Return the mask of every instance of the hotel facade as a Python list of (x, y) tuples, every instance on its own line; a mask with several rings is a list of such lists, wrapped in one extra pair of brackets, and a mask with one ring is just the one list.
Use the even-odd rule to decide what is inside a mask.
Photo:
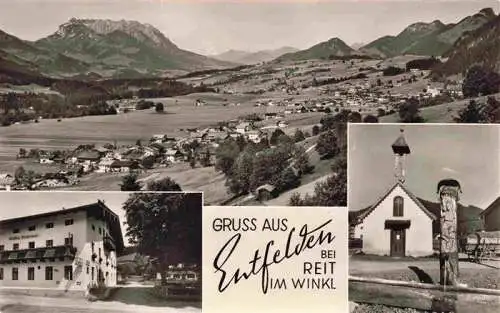
[(84, 290), (95, 285), (115, 286), (117, 281), (117, 255), (124, 247), (119, 218), (100, 200), (94, 203), (67, 209), (63, 208), (57, 211), (0, 221), (0, 286), (4, 288), (42, 288), (68, 291), (73, 290)]

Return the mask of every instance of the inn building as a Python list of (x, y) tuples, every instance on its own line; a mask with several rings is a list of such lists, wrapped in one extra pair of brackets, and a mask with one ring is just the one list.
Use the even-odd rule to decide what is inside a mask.
[(119, 217), (107, 207), (103, 201), (98, 200), (97, 202), (72, 208), (64, 208), (51, 212), (0, 221), (0, 287), (5, 288), (42, 288), (68, 291), (73, 290), (84, 290), (91, 286), (99, 285), (114, 286), (117, 281), (117, 254), (122, 250), (124, 246)]

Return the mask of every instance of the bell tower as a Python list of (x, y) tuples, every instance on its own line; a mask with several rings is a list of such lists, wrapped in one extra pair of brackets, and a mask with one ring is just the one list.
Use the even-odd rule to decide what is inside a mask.
[(408, 145), (404, 136), (404, 130), (400, 129), (401, 134), (391, 146), (395, 157), (395, 164), (394, 173), (396, 181), (401, 183), (405, 183), (405, 156), (410, 154), (410, 149)]

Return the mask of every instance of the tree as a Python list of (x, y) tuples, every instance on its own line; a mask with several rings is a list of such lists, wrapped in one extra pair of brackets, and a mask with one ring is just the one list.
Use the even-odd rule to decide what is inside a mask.
[(250, 181), (251, 175), (253, 171), (253, 164), (255, 156), (256, 151), (252, 146), (248, 146), (237, 158), (233, 166), (232, 175), (228, 179), (227, 184), (231, 192), (237, 195), (242, 194), (248, 193), (250, 190)]
[(121, 191), (137, 191), (141, 190), (141, 186), (137, 181), (137, 174), (133, 173), (130, 173), (122, 177), (122, 182), (120, 186)]
[(314, 166), (311, 166), (309, 162), (309, 158), (305, 150), (302, 146), (300, 146), (296, 148), (295, 157), (294, 167), (298, 170), (299, 175), (302, 175), (310, 173), (313, 170)]
[(351, 112), (349, 115), (348, 121), (352, 123), (361, 123), (362, 119), (362, 117), (360, 113), (358, 112)]
[(147, 183), (146, 190), (151, 191), (182, 191), (181, 187), (173, 180), (169, 177), (165, 177), (165, 178), (157, 180), (154, 180)]
[(476, 97), (480, 95), (488, 95), (496, 93), (500, 91), (500, 74), (478, 65), (474, 65), (468, 70), (462, 86), (462, 90), (464, 97)]
[(218, 146), (216, 152), (216, 160), (215, 169), (223, 172), (226, 176), (230, 176), (233, 165), (235, 160), (238, 156), (240, 152), (240, 147), (236, 141), (232, 139), (226, 140)]
[(280, 192), (295, 188), (299, 186), (300, 184), (300, 178), (294, 171), (291, 167), (288, 167), (282, 171), (279, 176), (275, 184), (276, 187)]
[(20, 148), (19, 150), (18, 157), (21, 158), (25, 158), (27, 154), (27, 152), (25, 148)]
[(270, 140), (270, 144), (272, 145), (276, 145), (278, 142), (278, 138), (283, 135), (285, 135), (285, 134), (281, 129), (277, 128), (272, 134)]
[(162, 284), (166, 284), (166, 272), (170, 264), (184, 263), (201, 265), (202, 240), (201, 236), (202, 228), (202, 200), (201, 193), (135, 193), (130, 195), (124, 204), (127, 228), (126, 235), (129, 239), (129, 243), (137, 247), (137, 252), (157, 259), (162, 280)]
[(329, 131), (322, 133), (319, 137), (315, 148), (316, 150), (323, 159), (334, 157), (339, 151), (339, 147), (337, 137), (333, 131), (329, 129)]
[(293, 142), (299, 142), (305, 140), (306, 138), (303, 132), (299, 129), (297, 129), (294, 134), (293, 140), (295, 141)]
[(455, 121), (459, 123), (482, 123), (485, 119), (481, 106), (474, 100), (470, 100), (469, 104), (463, 109), (459, 111), (459, 116), (455, 118)]
[(155, 107), (155, 111), (158, 113), (164, 113), (164, 104), (160, 102), (156, 103)]
[(419, 123), (424, 122), (424, 119), (420, 116), (419, 103), (418, 99), (414, 98), (411, 98), (403, 104), (400, 105), (399, 110), (400, 121), (404, 123)]
[(135, 145), (139, 147), (143, 146), (142, 145), (141, 140), (139, 139), (137, 140)]
[(142, 166), (147, 169), (149, 169), (153, 168), (155, 161), (155, 157), (153, 156), (146, 156), (141, 162)]
[(378, 108), (377, 111), (377, 116), (380, 117), (384, 116), (386, 113), (384, 109), (380, 108)]
[(211, 154), (208, 148), (207, 148), (200, 161), (201, 165), (204, 167), (208, 167), (212, 165), (211, 162)]
[(378, 123), (379, 121), (377, 117), (373, 115), (368, 115), (364, 117), (363, 120), (364, 123)]
[(319, 134), (320, 130), (319, 126), (318, 125), (314, 125), (312, 129), (312, 135), (315, 136)]

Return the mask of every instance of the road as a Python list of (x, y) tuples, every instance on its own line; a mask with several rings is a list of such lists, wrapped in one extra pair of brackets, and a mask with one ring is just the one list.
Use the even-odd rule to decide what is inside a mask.
[(15, 313), (19, 312), (28, 313), (81, 313), (85, 312), (100, 313), (121, 313), (125, 312), (144, 313), (201, 313), (201, 305), (195, 306), (190, 304), (160, 300), (149, 294), (148, 288), (140, 287), (125, 287), (118, 290), (109, 301), (100, 301), (90, 302), (83, 298), (45, 297), (18, 295), (9, 295), (2, 294), (0, 297), (0, 313)]

